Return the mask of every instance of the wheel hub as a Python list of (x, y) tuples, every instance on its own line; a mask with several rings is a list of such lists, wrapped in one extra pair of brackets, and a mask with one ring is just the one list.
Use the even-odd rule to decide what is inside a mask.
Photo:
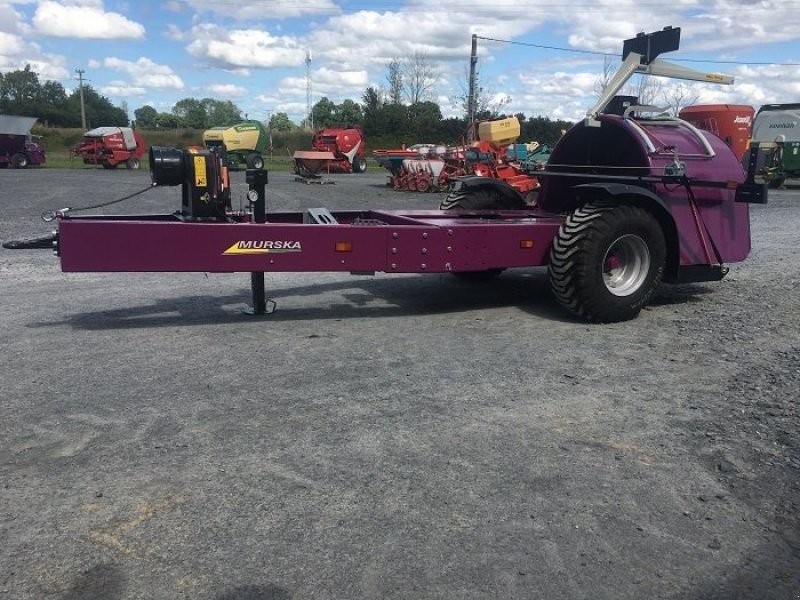
[(612, 243), (605, 255), (603, 262), (603, 280), (608, 291), (616, 296), (627, 296), (636, 292), (646, 280), (650, 267), (650, 254), (647, 244), (640, 236), (628, 234), (619, 238)]

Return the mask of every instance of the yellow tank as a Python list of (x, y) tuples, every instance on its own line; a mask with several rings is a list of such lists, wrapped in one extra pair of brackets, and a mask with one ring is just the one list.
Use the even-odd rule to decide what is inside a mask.
[(487, 142), (496, 149), (514, 142), (520, 137), (520, 123), (516, 117), (509, 117), (500, 120), (481, 122), (478, 126), (478, 136), (480, 140)]

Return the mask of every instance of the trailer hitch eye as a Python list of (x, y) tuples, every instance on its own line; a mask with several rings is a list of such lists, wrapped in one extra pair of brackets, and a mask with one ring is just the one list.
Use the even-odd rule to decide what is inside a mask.
[(185, 152), (179, 149), (167, 147), (151, 146), (149, 153), (149, 163), (151, 174), (151, 178), (153, 185), (175, 186), (180, 185), (184, 182), (187, 174), (185, 158)]

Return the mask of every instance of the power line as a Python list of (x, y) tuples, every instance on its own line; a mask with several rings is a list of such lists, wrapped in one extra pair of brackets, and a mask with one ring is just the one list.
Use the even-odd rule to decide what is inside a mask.
[[(531, 43), (500, 39), (482, 36), (476, 36), (480, 39), (514, 45), (559, 51), (594, 55), (608, 57), (616, 57), (620, 54), (569, 48), (536, 44)], [(725, 64), (745, 66), (786, 66), (793, 67), (800, 66), (800, 63), (757, 62), (741, 61), (731, 61), (704, 59), (671, 58), (670, 60), (677, 62), (705, 63), (716, 64)]]

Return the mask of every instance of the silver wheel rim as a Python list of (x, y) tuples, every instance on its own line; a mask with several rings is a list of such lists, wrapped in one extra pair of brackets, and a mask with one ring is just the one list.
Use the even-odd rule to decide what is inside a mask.
[(644, 284), (650, 269), (650, 254), (648, 246), (641, 237), (631, 234), (626, 234), (614, 241), (605, 254), (602, 266), (604, 283), (609, 292), (616, 296), (627, 296), (636, 292)]

